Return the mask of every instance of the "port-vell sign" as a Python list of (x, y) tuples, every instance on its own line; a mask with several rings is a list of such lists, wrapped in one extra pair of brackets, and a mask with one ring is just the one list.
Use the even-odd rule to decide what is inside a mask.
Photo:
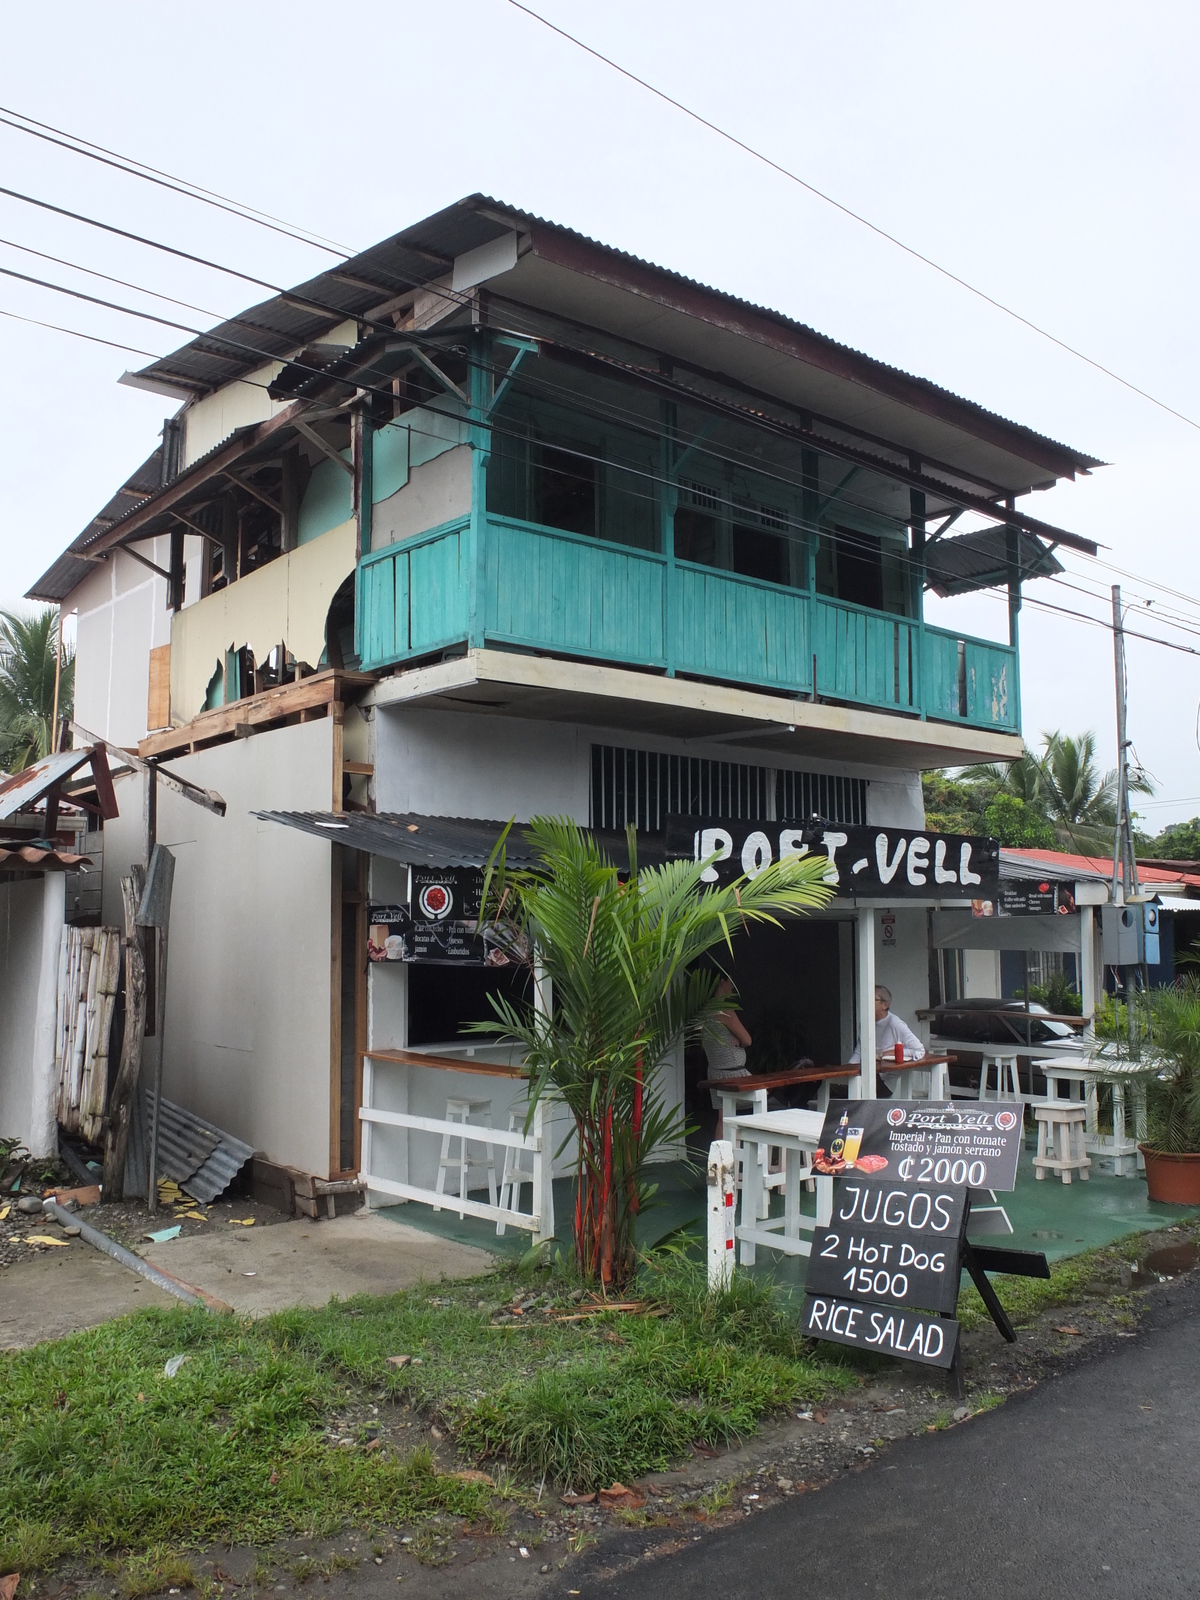
[(995, 901), (999, 891), (999, 844), (995, 839), (899, 828), (802, 824), (790, 821), (738, 820), (671, 815), (666, 822), (666, 852), (670, 858), (709, 861), (705, 881), (726, 883), (743, 874), (752, 878), (775, 860), (824, 854), (828, 862), (826, 878), (842, 894), (874, 899), (933, 898)]

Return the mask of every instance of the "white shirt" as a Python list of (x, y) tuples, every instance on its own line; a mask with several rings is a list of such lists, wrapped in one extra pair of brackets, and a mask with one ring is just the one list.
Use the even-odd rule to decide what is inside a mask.
[[(876, 1059), (887, 1071), (887, 1062), (880, 1062), (884, 1052), (891, 1052), (896, 1044), (903, 1046), (903, 1057), (908, 1060), (921, 1060), (925, 1054), (925, 1048), (922, 1042), (902, 1019), (889, 1010), (882, 1019), (875, 1022), (875, 1041)], [(850, 1058), (850, 1064), (860, 1063), (861, 1051), (857, 1045)]]

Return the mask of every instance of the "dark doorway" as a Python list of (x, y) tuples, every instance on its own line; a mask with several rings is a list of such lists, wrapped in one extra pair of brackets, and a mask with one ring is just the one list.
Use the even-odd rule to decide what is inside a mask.
[[(464, 1025), (471, 1022), (497, 1020), (489, 1000), (489, 995), (505, 995), (514, 1001), (527, 997), (530, 983), (529, 973), (523, 967), (508, 971), (479, 967), (414, 964), (409, 967), (409, 1020), (408, 1039), (410, 1047), (417, 1048), (437, 1043), (450, 1043), (462, 1038)], [(478, 1034), (474, 1041), (481, 1045), (489, 1041)]]
[(876, 610), (883, 610), (882, 558), (880, 540), (870, 535), (839, 527), (835, 530), (836, 548), (837, 598), (847, 602)]

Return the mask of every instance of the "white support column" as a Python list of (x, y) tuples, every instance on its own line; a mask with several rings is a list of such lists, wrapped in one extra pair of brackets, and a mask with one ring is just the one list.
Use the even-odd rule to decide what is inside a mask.
[(65, 913), (65, 874), (60, 871), (47, 871), (43, 877), (42, 912), (39, 971), (32, 1054), (29, 1150), (38, 1159), (50, 1156), (56, 1151), (56, 1051), (55, 1047), (59, 959)]
[[(874, 997), (875, 983), (875, 941), (876, 915), (875, 906), (859, 905), (857, 915), (858, 1022), (861, 1062), (861, 1073), (857, 1083), (858, 1098), (873, 1099), (877, 1097), (876, 1074)], [(851, 1090), (857, 1086), (852, 1082)]]
[[(1079, 959), (1081, 1004), (1083, 1015), (1094, 1018), (1097, 997), (1094, 910), (1091, 905), (1084, 905), (1079, 909), (1080, 927), (1080, 955)], [(1095, 1037), (1094, 1019), (1084, 1030), (1084, 1037), (1091, 1040)]]

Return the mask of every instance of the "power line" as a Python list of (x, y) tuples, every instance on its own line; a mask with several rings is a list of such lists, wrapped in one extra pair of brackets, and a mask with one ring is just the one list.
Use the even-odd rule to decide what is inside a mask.
[(0, 106), (0, 123), (18, 131), (125, 173), (213, 207), (330, 254), (349, 256), (354, 251), (316, 235), (298, 231), (269, 215), (156, 169), (57, 128)]
[(520, 0), (508, 0), (509, 4), (594, 58), (785, 178), (794, 183), (916, 260), (1123, 387), (1193, 428), (1200, 430), (1200, 423), (1068, 343), (862, 215), (773, 159), (532, 9)]
[(221, 314), (117, 277), (101, 272), (65, 258), (61, 258), (5, 238), (0, 238), (1, 245), (87, 275), (181, 307), (221, 321), (233, 320)]
[(68, 335), (112, 348), (159, 360), (153, 353), (73, 329), (15, 313), (8, 310), (0, 309), (0, 316), (13, 320)]

